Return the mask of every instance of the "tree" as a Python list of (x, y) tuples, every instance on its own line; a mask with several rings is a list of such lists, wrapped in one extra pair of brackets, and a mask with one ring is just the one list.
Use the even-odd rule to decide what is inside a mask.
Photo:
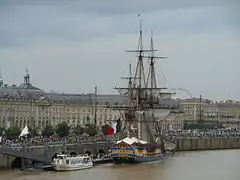
[(107, 130), (108, 132), (109, 128), (112, 128), (108, 125), (106, 124), (101, 127), (102, 129), (103, 134), (106, 135), (107, 135)]
[(84, 130), (80, 125), (78, 125), (74, 128), (73, 132), (78, 135), (79, 135), (83, 134)]
[(4, 128), (0, 128), (0, 136), (2, 136), (4, 131), (6, 130)]
[(91, 124), (87, 125), (87, 126), (84, 131), (85, 133), (92, 137), (96, 135), (97, 133), (97, 127), (95, 125)]
[(29, 131), (30, 135), (33, 137), (39, 136), (38, 135), (38, 130), (35, 128), (31, 128), (30, 126)]
[(14, 126), (10, 128), (5, 132), (6, 136), (6, 137), (11, 138), (15, 138), (19, 136), (21, 132), (20, 128), (16, 126)]
[(49, 137), (53, 135), (54, 133), (54, 128), (50, 125), (48, 125), (43, 129), (42, 134), (44, 136)]
[(66, 122), (64, 122), (59, 124), (58, 124), (56, 128), (56, 132), (59, 137), (64, 137), (68, 136), (70, 128)]

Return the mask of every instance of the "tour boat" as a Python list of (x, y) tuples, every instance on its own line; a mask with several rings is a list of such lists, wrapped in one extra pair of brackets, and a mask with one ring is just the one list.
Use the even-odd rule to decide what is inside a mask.
[(60, 153), (59, 155), (58, 153), (54, 159), (52, 164), (55, 171), (72, 171), (86, 169), (91, 168), (93, 167), (93, 163), (92, 158), (88, 155), (79, 155), (73, 154), (75, 155)]

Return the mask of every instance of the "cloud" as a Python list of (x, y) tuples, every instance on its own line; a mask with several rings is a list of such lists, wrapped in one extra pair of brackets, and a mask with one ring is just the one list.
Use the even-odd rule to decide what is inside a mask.
[[(8, 72), (4, 71), (8, 75), (9, 81), (13, 81), (17, 76), (19, 81), (24, 71), (26, 64), (31, 70), (34, 82), (47, 90), (53, 89), (65, 91), (80, 92), (89, 92), (94, 85), (98, 83), (101, 92), (113, 92), (112, 88), (117, 84), (123, 85), (119, 77), (127, 74), (127, 67), (130, 59), (134, 59), (135, 55), (125, 53), (124, 49), (135, 47), (136, 35), (119, 35), (111, 38), (97, 39), (87, 42), (69, 42), (65, 41), (53, 42), (40, 42), (32, 46), (1, 51), (1, 58), (5, 60), (5, 66), (9, 67), (17, 61), (24, 62), (18, 65), (18, 71), (14, 70), (15, 76), (11, 76)], [(155, 35), (156, 47), (161, 48), (161, 54), (169, 56), (169, 60), (157, 63), (157, 74), (162, 78), (160, 71), (163, 70), (168, 80), (158, 80), (163, 84), (168, 84), (170, 88), (183, 87), (189, 89), (195, 95), (201, 93), (206, 96), (216, 98), (225, 97), (231, 94), (238, 96), (237, 92), (240, 88), (237, 82), (238, 73), (237, 68), (240, 64), (235, 60), (238, 55), (236, 47), (240, 44), (235, 43), (227, 36), (217, 36), (213, 34), (189, 35), (174, 35), (170, 34), (163, 37)]]
[(143, 0), (123, 0), (119, 1), (105, 0), (101, 0), (101, 2), (94, 0), (83, 1), (81, 0), (72, 0), (68, 1), (62, 0), (43, 0), (41, 1), (23, 0), (19, 2), (13, 0), (2, 1), (4, 7), (14, 8), (31, 7), (29, 8), (38, 7), (43, 7), (60, 8), (67, 11), (77, 12), (91, 14), (91, 13), (96, 14), (106, 15), (123, 14), (130, 14), (142, 12), (146, 13), (156, 11), (170, 9), (186, 9), (198, 7), (211, 6), (224, 6), (231, 5), (235, 0), (202, 0), (203, 1), (195, 0), (180, 0), (182, 1), (174, 0), (170, 0), (166, 1), (162, 0), (151, 0), (147, 1)]
[[(167, 84), (171, 88), (181, 87), (186, 88), (194, 95), (198, 96), (200, 93), (207, 97), (215, 99), (225, 99), (231, 97), (239, 99), (240, 86), (237, 82), (239, 62), (237, 60), (239, 43), (237, 30), (239, 26), (237, 13), (230, 13), (228, 7), (223, 7), (225, 1), (221, 0), (217, 1), (175, 1), (173, 5), (167, 4), (174, 1), (165, 1), (161, 3), (157, 1), (148, 2), (142, 1), (139, 5), (134, 1), (119, 1), (117, 5), (106, 1), (97, 4), (92, 1), (85, 2), (81, 1), (64, 1), (56, 5), (56, 1), (21, 1), (21, 3), (4, 3), (4, 11), (0, 11), (0, 40), (0, 62), (2, 74), (5, 80), (10, 83), (22, 82), (25, 68), (28, 67), (32, 75), (33, 83), (47, 91), (53, 90), (79, 93), (93, 91), (93, 87), (98, 83), (100, 92), (105, 93), (113, 93), (115, 84), (124, 85), (124, 83), (118, 78), (127, 74), (129, 61), (135, 58), (134, 54), (124, 53), (125, 49), (131, 49), (136, 48), (138, 36), (138, 27), (137, 12), (143, 11), (144, 33), (144, 45), (148, 48), (150, 29), (154, 32), (155, 43), (160, 55), (169, 56), (169, 60), (157, 62), (157, 73), (160, 84)], [(167, 79), (160, 72), (163, 71)], [(185, 10), (184, 7), (193, 7)]]
[[(105, 37), (114, 34), (133, 33), (138, 28), (136, 15), (123, 14), (120, 16), (112, 15), (110, 16), (89, 14), (75, 11), (66, 10), (57, 6), (47, 6), (47, 2), (44, 6), (20, 5), (4, 13), (0, 18), (1, 25), (0, 28), (0, 37), (1, 39), (0, 46), (23, 46), (29, 43), (33, 43), (44, 38), (57, 39), (62, 39), (70, 41), (87, 41), (91, 38), (100, 37)], [(206, 7), (200, 8), (198, 7), (190, 9), (178, 9), (174, 10), (170, 9), (153, 12), (143, 13), (144, 29), (150, 31), (144, 27), (146, 27), (162, 33), (171, 31), (175, 32), (188, 33), (196, 32), (200, 33), (206, 30), (209, 31), (224, 31), (235, 28), (236, 24), (236, 20), (228, 16), (226, 7), (220, 7)]]

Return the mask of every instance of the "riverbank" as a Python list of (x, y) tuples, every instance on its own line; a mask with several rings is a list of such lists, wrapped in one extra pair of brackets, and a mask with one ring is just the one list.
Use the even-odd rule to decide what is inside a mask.
[(79, 180), (81, 176), (86, 180), (92, 180), (96, 179), (101, 180), (116, 180), (120, 179), (143, 180), (149, 179), (154, 180), (200, 180), (206, 179), (207, 180), (235, 180), (239, 179), (240, 175), (240, 171), (238, 171), (240, 164), (240, 151), (236, 150), (231, 150), (227, 151), (210, 151), (178, 152), (174, 156), (170, 156), (161, 162), (153, 163), (130, 165), (115, 165), (111, 164), (98, 166), (87, 170), (61, 173), (55, 172), (48, 173), (36, 172), (23, 172), (18, 170), (8, 171), (1, 171), (0, 175), (0, 179), (9, 180), (41, 180), (45, 179), (58, 180)]
[[(176, 151), (192, 151), (207, 150), (236, 149), (240, 149), (240, 138), (238, 137), (179, 137), (176, 141)], [(92, 154), (95, 154), (101, 151), (106, 152), (107, 152), (108, 148), (109, 148), (110, 144), (102, 143), (104, 144), (95, 143), (91, 143), (93, 144), (71, 144), (66, 147), (68, 151), (73, 151), (77, 152), (84, 153), (88, 152)], [(0, 168), (10, 169), (12, 167), (20, 166), (21, 160), (21, 156), (16, 159), (17, 158), (6, 155), (0, 155)], [(61, 145), (56, 146), (52, 145), (48, 147), (48, 151), (49, 153), (45, 153), (51, 156), (55, 154), (54, 153), (61, 151), (62, 151), (63, 146)], [(42, 155), (45, 154), (44, 152), (47, 148), (43, 146), (38, 146), (37, 148), (36, 146), (29, 149), (31, 153)]]
[(182, 138), (178, 138), (177, 140), (176, 149), (178, 151), (189, 151), (206, 150), (210, 150), (229, 149), (240, 149), (240, 138), (238, 137), (186, 137)]

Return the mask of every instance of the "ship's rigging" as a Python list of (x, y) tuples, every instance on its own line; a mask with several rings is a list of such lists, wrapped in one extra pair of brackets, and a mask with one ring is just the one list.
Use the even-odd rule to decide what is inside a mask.
[[(158, 143), (155, 141), (159, 140), (162, 134), (163, 125), (163, 121), (173, 114), (170, 109), (165, 115), (155, 116), (155, 110), (161, 109), (160, 104), (162, 99), (170, 99), (172, 94), (171, 92), (163, 92), (162, 90), (167, 88), (161, 88), (157, 86), (155, 70), (155, 64), (156, 60), (163, 59), (167, 57), (159, 57), (155, 56), (156, 49), (154, 49), (153, 36), (151, 32), (150, 49), (143, 49), (143, 43), (142, 20), (140, 20), (140, 25), (138, 47), (136, 50), (129, 50), (126, 52), (133, 52), (137, 53), (137, 62), (135, 74), (136, 75), (132, 76), (132, 66), (130, 62), (129, 67), (129, 77), (123, 77), (122, 79), (128, 79), (128, 87), (124, 88), (117, 87), (116, 89), (120, 92), (120, 94), (127, 97), (128, 101), (127, 105), (122, 107), (116, 106), (110, 106), (114, 109), (118, 109), (121, 115), (122, 119), (124, 123), (121, 133), (122, 137), (126, 136), (131, 137), (136, 137), (141, 139), (150, 143)], [(145, 59), (149, 60), (149, 69), (148, 74), (146, 79), (144, 65), (143, 60)], [(149, 55), (145, 56), (146, 52)]]

